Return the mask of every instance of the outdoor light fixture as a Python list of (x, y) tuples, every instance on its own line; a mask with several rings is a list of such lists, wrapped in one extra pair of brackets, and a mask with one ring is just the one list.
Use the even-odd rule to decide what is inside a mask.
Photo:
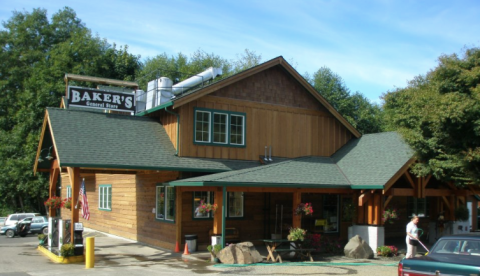
[(43, 151), (48, 150), (49, 150), (49, 152), (47, 156), (44, 158), (47, 159), (49, 161), (53, 160), (56, 157), (53, 157), (51, 153), (51, 149), (54, 147), (52, 145), (51, 147), (42, 149), (39, 155), (38, 162), (40, 163), (45, 161), (42, 157), (42, 155), (41, 157)]
[(53, 146), (52, 145), (49, 149), (49, 153), (48, 154), (45, 158), (50, 161), (53, 159), (54, 159), (54, 158), (51, 153), (51, 150)]

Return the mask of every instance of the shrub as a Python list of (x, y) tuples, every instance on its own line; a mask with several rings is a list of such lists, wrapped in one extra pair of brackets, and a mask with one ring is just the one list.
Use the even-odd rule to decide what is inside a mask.
[(380, 256), (387, 257), (396, 256), (398, 253), (398, 248), (397, 248), (394, 246), (379, 246), (381, 247), (377, 247), (377, 255)]
[(66, 257), (72, 256), (74, 255), (74, 251), (75, 247), (74, 245), (69, 243), (70, 244), (63, 244), (61, 247), (60, 252), (61, 256)]

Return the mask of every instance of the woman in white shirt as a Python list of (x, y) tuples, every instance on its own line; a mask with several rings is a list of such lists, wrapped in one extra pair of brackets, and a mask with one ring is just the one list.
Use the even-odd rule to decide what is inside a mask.
[(407, 251), (406, 258), (412, 258), (416, 255), (416, 251), (418, 243), (418, 230), (417, 225), (419, 221), (419, 217), (415, 215), (414, 215), (411, 220), (412, 221), (407, 224), (406, 232), (407, 236), (406, 237)]

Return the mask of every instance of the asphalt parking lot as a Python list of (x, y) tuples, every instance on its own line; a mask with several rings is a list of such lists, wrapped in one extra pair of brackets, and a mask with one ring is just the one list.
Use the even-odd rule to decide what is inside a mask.
[(131, 276), (152, 274), (173, 275), (191, 275), (195, 274), (210, 275), (245, 275), (249, 274), (258, 275), (363, 275), (367, 276), (386, 275), (397, 275), (396, 261), (390, 260), (350, 260), (339, 257), (332, 259), (328, 259), (313, 263), (303, 263), (295, 262), (280, 264), (262, 264), (251, 266), (236, 266), (214, 265), (207, 261), (209, 255), (205, 252), (197, 252), (187, 256), (161, 249), (148, 246), (132, 241), (104, 234), (99, 232), (91, 231), (84, 234), (95, 238), (95, 267), (91, 269), (85, 269), (85, 263), (67, 264), (56, 264), (36, 249), (38, 242), (36, 236), (30, 235), (24, 238), (19, 237), (11, 238), (0, 236), (0, 276), (15, 275), (65, 275), (68, 270), (68, 275), (114, 275), (118, 276), (127, 275)]

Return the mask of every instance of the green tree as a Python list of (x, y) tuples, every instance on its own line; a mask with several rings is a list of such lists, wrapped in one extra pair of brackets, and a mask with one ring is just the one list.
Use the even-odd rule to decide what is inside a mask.
[(0, 83), (1, 87), (0, 110), (0, 188), (0, 200), (17, 210), (42, 210), (42, 204), (48, 193), (48, 183), (46, 177), (40, 173), (34, 176), (32, 170), (45, 109), (48, 106), (58, 107), (65, 92), (64, 74), (69, 73), (80, 74), (126, 80), (132, 80), (140, 67), (140, 57), (129, 54), (127, 46), (117, 49), (115, 45), (111, 45), (105, 40), (91, 34), (72, 9), (67, 7), (54, 14), (50, 21), (45, 10), (36, 8), (31, 12), (13, 12), (13, 16), (7, 21), (2, 23), (3, 27), (0, 31), (0, 59)]
[(459, 185), (472, 183), (476, 184), (480, 183), (480, 56), (480, 48), (465, 49), (461, 58), (456, 54), (440, 56), (438, 66), (423, 76), (418, 76), (409, 82), (407, 87), (394, 90), (383, 95), (386, 121), (389, 129), (396, 129), (402, 133), (406, 141), (415, 150), (417, 158), (420, 162), (413, 167), (413, 171), (417, 176), (433, 175), (438, 179), (444, 181), (454, 181)]
[(349, 89), (346, 86), (342, 78), (337, 74), (333, 72), (328, 67), (323, 67), (314, 73), (313, 77), (306, 76), (306, 78), (319, 93), (350, 123), (360, 132), (364, 134), (381, 132), (383, 128), (383, 112), (380, 106), (372, 103), (365, 97), (361, 93), (357, 92), (351, 94)]

